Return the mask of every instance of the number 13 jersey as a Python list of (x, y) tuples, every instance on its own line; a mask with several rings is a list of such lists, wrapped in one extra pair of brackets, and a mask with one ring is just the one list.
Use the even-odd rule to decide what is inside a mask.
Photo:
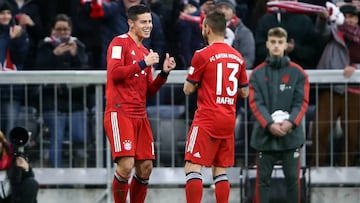
[(238, 88), (246, 87), (248, 84), (245, 61), (239, 52), (225, 43), (217, 42), (195, 52), (187, 76), (186, 80), (198, 86), (197, 108), (192, 125), (196, 125), (202, 127), (210, 136), (218, 138), (225, 138), (233, 135), (235, 126), (237, 96)]

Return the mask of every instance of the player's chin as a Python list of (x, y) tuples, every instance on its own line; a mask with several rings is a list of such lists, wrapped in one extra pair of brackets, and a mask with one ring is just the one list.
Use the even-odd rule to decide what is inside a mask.
[(150, 32), (144, 32), (142, 36), (144, 38), (149, 38), (150, 36)]

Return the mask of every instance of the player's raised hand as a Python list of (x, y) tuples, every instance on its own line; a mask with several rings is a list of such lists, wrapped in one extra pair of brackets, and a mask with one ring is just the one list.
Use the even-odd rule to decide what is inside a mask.
[(157, 63), (159, 63), (159, 56), (157, 52), (155, 52), (151, 49), (150, 48), (150, 53), (146, 56), (145, 56), (144, 60), (147, 66), (151, 66)]
[(174, 57), (170, 57), (170, 56), (167, 52), (166, 54), (163, 65), (163, 71), (167, 73), (168, 73), (176, 67), (176, 63)]

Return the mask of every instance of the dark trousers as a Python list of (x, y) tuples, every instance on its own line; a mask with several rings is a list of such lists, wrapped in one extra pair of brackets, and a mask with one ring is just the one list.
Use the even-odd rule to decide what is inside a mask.
[(31, 177), (24, 179), (18, 187), (15, 188), (17, 189), (12, 189), (12, 193), (8, 198), (1, 200), (0, 198), (0, 203), (37, 203), (37, 197), (39, 186), (38, 182), (33, 178)]
[[(327, 165), (326, 162), (329, 135), (337, 120), (339, 117), (341, 120), (341, 125), (343, 132), (342, 143), (333, 143), (336, 145), (341, 145), (341, 151), (340, 162), (337, 164), (344, 167), (347, 160), (349, 166), (353, 166), (356, 162), (355, 158), (358, 153), (358, 145), (360, 110), (360, 94), (347, 93), (347, 99), (345, 94), (341, 94), (333, 93), (328, 90), (325, 90), (319, 93), (319, 98), (314, 122), (312, 128), (312, 160), (311, 165), (315, 166), (317, 163), (316, 156), (318, 156), (318, 162), (319, 166)], [(345, 149), (345, 145), (347, 142), (347, 150), (348, 156), (346, 156)]]
[(282, 166), (285, 177), (287, 198), (286, 198), (288, 203), (299, 203), (300, 201), (300, 149), (294, 149), (290, 150), (281, 151), (259, 152), (257, 154), (257, 174), (255, 194), (255, 203), (270, 203), (270, 196), (271, 178), (273, 170), (274, 165), (281, 161)]

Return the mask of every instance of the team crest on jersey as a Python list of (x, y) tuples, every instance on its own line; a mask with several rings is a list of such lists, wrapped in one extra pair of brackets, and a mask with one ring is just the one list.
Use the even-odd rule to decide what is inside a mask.
[(132, 146), (132, 142), (129, 140), (125, 140), (123, 143), (124, 149), (128, 151), (131, 150)]

